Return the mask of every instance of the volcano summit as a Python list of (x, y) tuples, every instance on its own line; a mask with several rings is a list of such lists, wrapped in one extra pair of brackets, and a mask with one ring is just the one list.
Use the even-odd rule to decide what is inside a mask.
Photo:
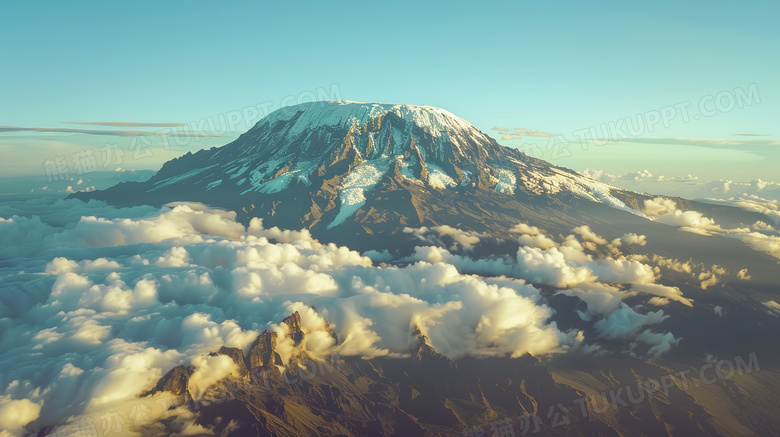
[(466, 121), (442, 109), (428, 106), (337, 101), (306, 103), (277, 110), (258, 122), (254, 127), (226, 146), (190, 153), (166, 163), (156, 175), (144, 183), (125, 183), (104, 191), (72, 194), (75, 198), (104, 200), (117, 205), (153, 204), (158, 206), (173, 201), (196, 201), (237, 211), (242, 222), (260, 216), (266, 225), (310, 229), (315, 236), (325, 240), (361, 245), (366, 239), (395, 233), (407, 226), (456, 225), (481, 232), (510, 227), (520, 219), (565, 228), (581, 223), (571, 206), (586, 205), (599, 211), (609, 209), (639, 216), (636, 203), (646, 196), (613, 187), (503, 146)]

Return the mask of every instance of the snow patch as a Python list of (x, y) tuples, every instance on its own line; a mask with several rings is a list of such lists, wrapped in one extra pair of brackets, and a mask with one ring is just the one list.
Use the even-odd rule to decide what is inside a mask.
[(449, 176), (445, 173), (443, 169), (433, 164), (427, 164), (428, 174), (428, 183), (432, 188), (439, 189), (445, 189), (449, 187), (456, 186), (456, 182)]
[(343, 223), (347, 218), (351, 216), (366, 203), (365, 192), (373, 188), (389, 170), (394, 158), (386, 157), (364, 162), (353, 168), (343, 181), (341, 189), (339, 191), (339, 198), (341, 202), (340, 208), (337, 215), (327, 228), (330, 229)]
[(461, 179), (460, 185), (463, 186), (467, 186), (470, 182), (471, 184), (472, 177), (471, 179), (472, 175), (470, 171), (463, 170), (463, 175)]
[(245, 163), (241, 168), (230, 176), (231, 180), (235, 179), (239, 177), (248, 170), (250, 166), (249, 163)]
[(316, 163), (313, 161), (301, 161), (297, 163), (289, 170), (269, 180), (263, 181), (264, 178), (276, 169), (285, 160), (281, 159), (272, 161), (265, 164), (261, 167), (265, 171), (256, 170), (250, 174), (250, 182), (252, 186), (240, 194), (243, 194), (252, 191), (268, 194), (277, 193), (289, 187), (293, 181), (298, 181), (308, 186), (312, 184), (308, 176), (316, 169)]
[(536, 178), (541, 187), (550, 194), (556, 194), (564, 190), (580, 197), (596, 202), (602, 203), (616, 209), (625, 211), (641, 217), (647, 218), (644, 214), (630, 207), (610, 194), (612, 187), (604, 183), (565, 173), (553, 167), (551, 174), (542, 175), (536, 172), (529, 172), (532, 176)]
[(467, 121), (441, 108), (419, 105), (395, 104), (364, 103), (345, 101), (333, 101), (331, 102), (310, 102), (282, 108), (270, 114), (257, 125), (272, 125), (279, 122), (289, 121), (296, 117), (295, 121), (286, 130), (285, 134), (290, 138), (296, 138), (307, 131), (322, 126), (329, 126), (335, 128), (344, 128), (352, 126), (362, 127), (370, 120), (388, 113), (393, 113), (399, 117), (420, 127), (435, 137), (449, 136), (450, 132), (456, 137), (462, 136), (466, 133), (488, 138)]
[(398, 163), (400, 171), (402, 176), (407, 179), (411, 181), (420, 182), (415, 176), (412, 171), (412, 167), (416, 162), (416, 158), (411, 158), (407, 161), (403, 160), (403, 156), (399, 156), (395, 158)]
[(516, 185), (516, 177), (510, 170), (502, 169), (498, 169), (497, 172), (498, 178), (497, 176), (498, 181), (494, 188), (497, 192), (501, 193), (514, 194), (514, 190)]
[(216, 164), (209, 166), (200, 168), (189, 171), (182, 174), (164, 179), (155, 183), (153, 188), (148, 191), (154, 191), (170, 185), (190, 178), (204, 171), (214, 167)]

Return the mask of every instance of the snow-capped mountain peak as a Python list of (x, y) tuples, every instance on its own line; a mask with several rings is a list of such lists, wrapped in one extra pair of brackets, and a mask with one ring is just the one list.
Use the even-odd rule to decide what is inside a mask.
[[(465, 120), (441, 108), (417, 105), (332, 101), (306, 103), (282, 108), (270, 114), (230, 144), (186, 155), (168, 162), (150, 181), (131, 187), (116, 187), (103, 192), (76, 195), (127, 203), (141, 195), (145, 202), (161, 204), (176, 200), (192, 200), (242, 211), (244, 217), (260, 216), (284, 227), (292, 220), (296, 228), (303, 226), (316, 230), (345, 229), (370, 217), (396, 223), (400, 229), (411, 223), (444, 223), (461, 220), (464, 208), (477, 207), (485, 198), (503, 207), (525, 208), (530, 203), (559, 205), (582, 201), (640, 215), (635, 209), (637, 193), (626, 192), (503, 146)], [(491, 213), (472, 212), (469, 221), (495, 220)], [(447, 204), (447, 220), (442, 219), (443, 209), (440, 204)], [(361, 225), (367, 233), (371, 226)]]
[(431, 106), (402, 104), (369, 103), (342, 101), (328, 101), (308, 102), (282, 108), (271, 113), (257, 124), (256, 128), (273, 125), (279, 122), (288, 122), (294, 119), (293, 123), (290, 127), (288, 133), (293, 135), (324, 126), (335, 128), (342, 128), (354, 125), (362, 128), (370, 121), (387, 114), (392, 113), (407, 122), (415, 124), (435, 136), (439, 136), (443, 133), (464, 130), (472, 132), (480, 132), (474, 126), (465, 120), (441, 108)]

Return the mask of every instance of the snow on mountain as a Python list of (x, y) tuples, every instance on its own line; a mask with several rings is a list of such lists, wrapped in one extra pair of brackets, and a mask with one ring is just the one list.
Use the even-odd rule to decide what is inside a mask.
[(369, 190), (375, 186), (385, 174), (389, 171), (393, 158), (386, 157), (366, 162), (360, 164), (351, 171), (344, 180), (338, 193), (341, 204), (339, 212), (332, 222), (328, 225), (328, 229), (343, 223), (345, 219), (353, 214), (362, 206), (366, 203), (365, 191)]
[[(369, 210), (373, 220), (397, 220), (399, 226), (422, 220), (436, 221), (443, 208), (422, 206), (450, 199), (452, 220), (457, 220), (456, 211), (464, 205), (458, 198), (478, 205), (483, 197), (499, 196), (496, 204), (525, 206), (540, 202), (551, 205), (569, 204), (571, 198), (599, 204), (640, 216), (634, 199), (629, 206), (624, 200), (641, 195), (616, 188), (501, 145), (465, 120), (443, 109), (430, 106), (334, 101), (305, 103), (280, 109), (270, 114), (230, 144), (185, 155), (168, 162), (149, 182), (126, 186), (118, 186), (103, 192), (74, 194), (81, 198), (97, 198), (117, 203), (144, 203), (163, 204), (171, 201), (192, 200), (242, 211), (248, 217), (260, 215), (283, 226), (290, 220), (307, 227), (339, 228), (361, 212), (361, 220), (368, 220)], [(403, 202), (402, 212), (392, 203), (376, 204), (379, 197)], [(383, 197), (378, 193), (407, 192)], [(476, 217), (486, 213), (474, 211)]]
[[(260, 122), (245, 135), (258, 138), (256, 145), (260, 147), (270, 142), (267, 132), (277, 133), (276, 143), (296, 145), (298, 150), (314, 151), (308, 144), (317, 137), (316, 132), (324, 130), (348, 132), (354, 134), (367, 133), (364, 143), (376, 145), (382, 136), (381, 122), (375, 127), (369, 125), (392, 114), (401, 121), (384, 132), (392, 145), (378, 152), (367, 147), (357, 147), (359, 158), (366, 161), (354, 167), (355, 175), (345, 175), (341, 189), (341, 205), (344, 210), (330, 226), (343, 222), (346, 214), (357, 210), (364, 191), (369, 190), (391, 169), (389, 158), (402, 158), (402, 175), (411, 180), (419, 180), (412, 172), (404, 154), (412, 151), (420, 142), (413, 130), (419, 130), (430, 136), (429, 141), (436, 147), (416, 147), (425, 162), (426, 174), (424, 181), (429, 187), (440, 190), (469, 184), (472, 180), (471, 172), (464, 169), (458, 174), (445, 170), (436, 161), (444, 161), (450, 154), (468, 160), (475, 145), (489, 157), (489, 149), (496, 147), (495, 141), (465, 120), (443, 109), (430, 106), (335, 101), (306, 103), (277, 110)], [(295, 154), (291, 147), (282, 147), (287, 153), (267, 160), (249, 176), (252, 186), (241, 192), (275, 193), (287, 189), (295, 179), (306, 183), (318, 164), (316, 155), (311, 161), (300, 161), (279, 171), (285, 162), (294, 160)], [(560, 173), (538, 172), (540, 186), (552, 194), (565, 190), (592, 200), (606, 203), (621, 209), (631, 210), (606, 192), (608, 185), (596, 184), (568, 171), (561, 180)], [(501, 193), (514, 194), (518, 178), (517, 169), (494, 168), (489, 176), (494, 182), (493, 190)], [(325, 140), (325, 149), (319, 146), (320, 152), (328, 152), (340, 140), (340, 136), (328, 135)], [(248, 164), (245, 158), (232, 177), (236, 177), (247, 170)], [(358, 183), (359, 188), (352, 185), (364, 179), (370, 167), (372, 184)], [(526, 167), (530, 159), (526, 156), (519, 164)]]
[(443, 109), (430, 106), (399, 104), (364, 103), (348, 101), (334, 101), (332, 102), (316, 102), (304, 103), (280, 109), (261, 120), (256, 127), (271, 126), (279, 122), (292, 122), (287, 131), (288, 136), (300, 135), (310, 130), (325, 126), (336, 128), (343, 128), (355, 125), (363, 126), (369, 121), (386, 114), (393, 113), (405, 121), (413, 124), (425, 130), (435, 137), (439, 137), (454, 132), (485, 136), (481, 132), (468, 122)]

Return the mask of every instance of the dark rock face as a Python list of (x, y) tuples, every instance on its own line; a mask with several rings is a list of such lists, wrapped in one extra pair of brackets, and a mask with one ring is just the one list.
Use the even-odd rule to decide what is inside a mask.
[(154, 391), (165, 391), (170, 392), (176, 395), (184, 395), (189, 392), (189, 379), (195, 369), (193, 367), (177, 366), (169, 371), (158, 383)]
[(304, 334), (301, 327), (301, 320), (300, 315), (297, 310), (295, 312), (283, 320), (281, 323), (288, 325), (289, 329), (288, 335), (292, 338), (296, 346), (300, 344), (304, 337)]
[(215, 353), (210, 354), (213, 355), (225, 355), (230, 357), (236, 364), (238, 368), (239, 374), (241, 377), (249, 375), (249, 370), (247, 366), (246, 358), (241, 350), (237, 348), (223, 346)]
[(192, 402), (192, 396), (189, 390), (189, 381), (195, 369), (193, 366), (186, 366), (180, 365), (172, 369), (160, 378), (155, 387), (151, 390), (143, 394), (142, 396), (152, 395), (158, 393), (167, 392), (177, 396), (183, 403), (188, 404)]
[(265, 331), (259, 335), (251, 349), (249, 354), (250, 370), (255, 373), (259, 369), (265, 368), (274, 365), (282, 365), (282, 361), (281, 358), (277, 352), (275, 352), (277, 337), (278, 333), (274, 332)]

